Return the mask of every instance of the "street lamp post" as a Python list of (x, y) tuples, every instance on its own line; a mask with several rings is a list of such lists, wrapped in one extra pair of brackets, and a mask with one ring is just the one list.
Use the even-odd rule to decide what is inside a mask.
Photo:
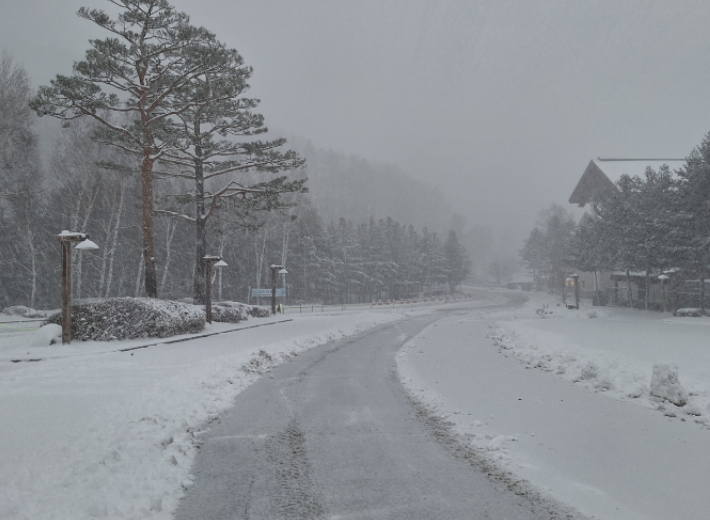
[(666, 274), (662, 274), (658, 276), (658, 280), (661, 281), (662, 287), (663, 312), (666, 312), (667, 307), (666, 304), (666, 281), (670, 278)]
[[(579, 291), (579, 274), (571, 274), (565, 278), (565, 283), (564, 288), (566, 289), (567, 286), (571, 286), (574, 290), (575, 302), (574, 308), (579, 310), (579, 300), (580, 296)], [(566, 300), (563, 296), (564, 304), (569, 308), (573, 308), (566, 304)]]
[(214, 256), (208, 255), (204, 257), (206, 265), (206, 302), (205, 306), (206, 318), (206, 322), (212, 324), (212, 299), (211, 295), (212, 289), (212, 266), (214, 263), (214, 267), (223, 267), (229, 265), (219, 256)]
[(579, 275), (577, 274), (571, 274), (570, 277), (572, 278), (574, 287), (575, 301), (575, 309), (579, 309), (580, 302), (579, 281)]
[(282, 276), (283, 297), (283, 305), (285, 308), (286, 298), (286, 286), (285, 275), (289, 273), (288, 272), (285, 268), (282, 268), (279, 272)]
[(283, 265), (276, 265), (274, 264), (270, 266), (271, 274), (272, 287), (271, 304), (271, 309), (272, 315), (276, 315), (276, 294), (277, 272), (280, 274), (288, 274)]
[(71, 325), (72, 318), (71, 299), (71, 243), (77, 242), (76, 250), (94, 250), (99, 248), (93, 241), (89, 240), (88, 234), (63, 230), (56, 238), (61, 243), (62, 257), (62, 310), (61, 314), (62, 332), (62, 344), (70, 344), (72, 338)]

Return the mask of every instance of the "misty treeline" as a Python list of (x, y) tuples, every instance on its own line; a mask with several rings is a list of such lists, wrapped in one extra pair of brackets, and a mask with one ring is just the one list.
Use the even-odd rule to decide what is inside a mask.
[[(673, 172), (665, 165), (657, 171), (648, 168), (643, 177), (623, 175), (615, 184), (616, 189), (602, 192), (577, 226), (568, 212), (559, 206), (554, 206), (542, 213), (539, 225), (532, 230), (520, 253), (524, 263), (538, 278), (543, 277), (554, 287), (561, 287), (565, 276), (574, 270), (590, 272), (609, 271), (624, 271), (629, 278), (632, 273), (642, 273), (647, 288), (651, 278), (665, 273), (670, 276), (670, 283), (676, 284), (683, 280), (698, 280), (700, 305), (705, 301), (704, 291), (710, 262), (710, 132), (698, 147), (692, 151), (681, 168)], [(646, 299), (644, 305), (648, 308), (648, 291), (644, 291)]]
[(416, 229), (447, 230), (453, 228), (461, 237), (468, 231), (460, 216), (453, 216), (449, 202), (438, 188), (419, 181), (407, 175), (396, 165), (378, 164), (353, 155), (348, 155), (331, 150), (317, 149), (311, 142), (295, 136), (289, 136), (288, 140), (291, 147), (308, 161), (308, 186), (309, 192), (324, 221), (337, 221), (340, 217), (357, 222), (366, 220), (371, 216), (377, 220), (388, 217), (413, 225)]
[[(100, 124), (87, 118), (77, 119), (57, 132), (57, 138), (45, 164), (41, 159), (33, 118), (28, 103), (32, 96), (29, 79), (23, 69), (4, 54), (0, 66), (0, 217), (3, 239), (0, 243), (0, 306), (22, 304), (34, 307), (59, 306), (60, 248), (55, 236), (63, 229), (85, 231), (101, 248), (96, 251), (73, 251), (73, 298), (98, 298), (145, 295), (142, 246), (142, 189), (139, 166), (134, 156), (118, 147), (106, 146), (96, 134)], [(336, 303), (407, 297), (424, 290), (453, 290), (470, 272), (470, 260), (453, 229), (442, 239), (435, 233), (403, 225), (388, 217), (356, 224), (344, 218), (325, 226), (310, 196), (300, 189), (281, 194), (273, 206), (255, 206), (243, 197), (223, 199), (205, 225), (205, 254), (222, 256), (230, 266), (215, 271), (215, 298), (245, 301), (251, 288), (271, 287), (269, 264), (285, 264), (289, 272), (285, 279), (289, 301)], [(180, 170), (169, 165), (161, 166), (155, 181), (155, 255), (158, 292), (165, 298), (195, 297), (196, 236), (194, 219), (189, 218), (195, 204), (194, 178), (169, 174)], [(323, 167), (337, 172), (359, 161), (331, 152), (310, 151)], [(414, 194), (405, 187), (400, 194), (405, 205), (413, 206), (412, 214), (427, 192), (422, 188)], [(321, 198), (347, 198), (347, 192), (336, 182), (320, 192)], [(238, 173), (243, 186), (259, 184), (261, 172)], [(302, 166), (290, 173), (294, 180), (306, 179)], [(322, 186), (330, 185), (326, 175), (321, 173)]]

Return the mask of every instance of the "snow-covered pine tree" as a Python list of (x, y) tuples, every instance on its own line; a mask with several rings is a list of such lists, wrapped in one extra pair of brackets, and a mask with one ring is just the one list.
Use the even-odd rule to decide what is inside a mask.
[[(107, 0), (122, 10), (114, 20), (104, 10), (83, 8), (77, 14), (110, 33), (109, 38), (92, 40), (84, 60), (76, 62), (71, 76), (57, 75), (50, 85), (41, 87), (30, 105), (40, 115), (48, 115), (67, 121), (83, 117), (93, 118), (102, 125), (101, 140), (135, 155), (140, 162), (144, 283), (147, 296), (157, 297), (158, 280), (156, 271), (153, 215), (154, 203), (153, 168), (156, 161), (168, 150), (173, 150), (182, 144), (172, 122), (173, 117), (204, 101), (180, 98), (175, 95), (197, 78), (218, 70), (227, 52), (207, 29), (191, 26), (187, 15), (177, 11), (165, 0)], [(105, 116), (112, 113), (127, 114), (129, 118), (113, 121)], [(196, 48), (204, 50), (197, 58), (192, 50)]]
[[(262, 116), (251, 111), (260, 103), (257, 99), (244, 97), (252, 69), (246, 66), (238, 52), (217, 41), (209, 40), (207, 45), (201, 40), (186, 50), (188, 68), (195, 69), (206, 59), (203, 55), (213, 53), (215, 47), (220, 50), (212, 68), (197, 76), (177, 91), (175, 98), (178, 106), (187, 108), (177, 112), (175, 133), (180, 135), (181, 146), (166, 151), (160, 160), (179, 169), (167, 169), (164, 175), (191, 180), (189, 190), (169, 200), (173, 203), (155, 211), (159, 214), (185, 219), (195, 224), (195, 262), (193, 285), (195, 303), (205, 303), (205, 266), (204, 257), (207, 253), (206, 223), (219, 208), (228, 209), (233, 225), (254, 226), (259, 224), (256, 212), (285, 209), (294, 205), (282, 199), (281, 194), (304, 191), (305, 177), (290, 180), (285, 176), (273, 176), (278, 173), (299, 168), (304, 163), (295, 152), (279, 150), (285, 143), (284, 138), (267, 141), (255, 140), (255, 136), (267, 133)], [(179, 202), (193, 205), (193, 212), (182, 212)]]

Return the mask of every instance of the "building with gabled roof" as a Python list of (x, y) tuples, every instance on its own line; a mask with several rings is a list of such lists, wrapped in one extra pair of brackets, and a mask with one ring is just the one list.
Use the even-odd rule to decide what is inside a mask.
[[(601, 193), (609, 190), (616, 189), (615, 184), (624, 175), (643, 177), (648, 167), (656, 171), (660, 170), (662, 166), (667, 165), (671, 171), (677, 171), (685, 165), (685, 159), (599, 159), (590, 161), (570, 197), (568, 202), (583, 207), (594, 202)], [(640, 299), (648, 289), (651, 301), (659, 305), (661, 287), (654, 276), (651, 286), (647, 288), (639, 281), (643, 280), (636, 275), (628, 277), (626, 273), (608, 272), (598, 272), (594, 273), (580, 272), (578, 280), (583, 295), (598, 299), (598, 303), (608, 302), (614, 305), (629, 305), (628, 295), (632, 293), (632, 299)], [(590, 216), (586, 212), (584, 218)]]
[(622, 175), (637, 176), (642, 177), (649, 166), (657, 172), (663, 165), (667, 165), (672, 172), (680, 168), (686, 163), (684, 159), (598, 159), (590, 161), (569, 199), (570, 203), (582, 207), (593, 202), (600, 193), (613, 188)]

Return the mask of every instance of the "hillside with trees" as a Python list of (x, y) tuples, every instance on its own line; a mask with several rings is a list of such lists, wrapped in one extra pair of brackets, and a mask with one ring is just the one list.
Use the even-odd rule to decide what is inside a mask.
[(401, 222), (406, 222), (418, 229), (426, 228), (445, 234), (452, 226), (454, 212), (449, 201), (437, 187), (421, 181), (404, 172), (397, 166), (372, 162), (356, 156), (316, 147), (309, 140), (297, 137), (289, 137), (289, 144), (306, 160), (309, 190), (314, 204), (325, 221), (337, 220), (341, 217), (354, 222), (367, 222), (371, 217), (376, 220), (389, 217)]

